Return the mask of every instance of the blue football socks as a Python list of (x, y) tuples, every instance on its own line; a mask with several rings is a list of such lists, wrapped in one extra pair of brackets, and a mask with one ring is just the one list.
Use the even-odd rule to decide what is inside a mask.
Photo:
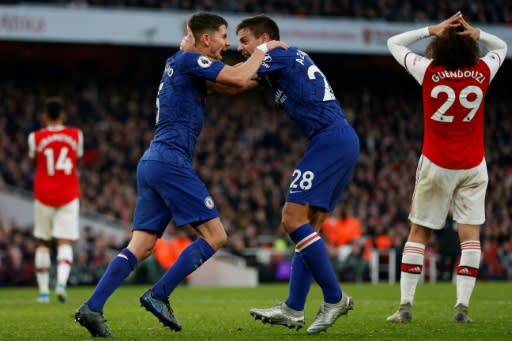
[(154, 286), (152, 289), (153, 294), (155, 298), (162, 300), (166, 299), (172, 292), (187, 276), (198, 268), (212, 256), (215, 252), (213, 248), (203, 239), (199, 238), (182, 251), (175, 264), (169, 268), (159, 281)]
[(97, 312), (102, 312), (105, 304), (107, 300), (137, 265), (137, 259), (126, 247), (111, 261), (102, 277), (98, 283), (92, 295), (87, 302), (86, 302), (90, 309)]
[(342, 292), (337, 280), (337, 278), (329, 258), (326, 246), (320, 236), (315, 231), (311, 224), (304, 224), (290, 234), (291, 239), (295, 242), (296, 248), (301, 254), (305, 264), (311, 272), (313, 277), (321, 288), (324, 296), (324, 302), (332, 304), (338, 303), (342, 297)]
[(302, 258), (300, 252), (295, 251), (292, 260), (292, 265), (290, 278), (289, 285), (289, 293), (288, 298), (285, 303), (288, 307), (298, 311), (304, 310), (304, 308), (308, 293), (310, 289), (313, 278), (311, 272), (307, 267)]

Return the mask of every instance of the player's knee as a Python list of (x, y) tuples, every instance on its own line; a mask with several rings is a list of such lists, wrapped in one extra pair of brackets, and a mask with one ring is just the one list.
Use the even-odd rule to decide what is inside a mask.
[(409, 241), (418, 242), (423, 244), (427, 243), (430, 237), (432, 230), (432, 229), (412, 223), (410, 233), (408, 239)]
[(154, 243), (150, 243), (148, 242), (146, 243), (132, 243), (128, 245), (128, 248), (132, 254), (136, 257), (137, 261), (140, 262), (144, 260), (151, 255), (153, 251)]
[(458, 231), (460, 243), (461, 242), (480, 240), (480, 226), (478, 225), (458, 224)]
[(284, 229), (288, 234), (292, 232), (299, 227), (309, 222), (307, 211), (288, 208), (288, 209), (284, 208), (282, 213), (281, 222)]
[(307, 220), (301, 219), (297, 219), (297, 217), (290, 215), (283, 214), (281, 221), (281, 223), (284, 229), (287, 233), (291, 233), (299, 227), (307, 223)]
[(205, 223), (200, 225), (197, 229), (197, 231), (202, 238), (207, 241), (210, 246), (215, 250), (217, 250), (225, 245), (227, 241), (227, 235), (226, 231), (219, 218), (215, 218)]
[(222, 231), (215, 234), (214, 236), (210, 237), (210, 240), (207, 240), (214, 250), (217, 250), (224, 246), (226, 243), (228, 238), (226, 233), (225, 230), (222, 230)]
[(291, 220), (289, 216), (287, 216), (283, 211), (283, 214), (281, 218), (281, 224), (284, 230), (287, 232), (290, 230), (292, 223), (291, 225)]
[(139, 247), (133, 250), (130, 250), (136, 258), (138, 262), (140, 262), (144, 260), (152, 254), (153, 248), (145, 247)]

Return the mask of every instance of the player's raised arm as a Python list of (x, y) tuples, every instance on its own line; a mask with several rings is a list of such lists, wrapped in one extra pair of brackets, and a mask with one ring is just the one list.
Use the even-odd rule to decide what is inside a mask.
[(462, 27), (463, 27), (463, 31), (457, 33), (457, 34), (470, 36), (472, 39), (480, 41), (488, 50), (487, 54), (483, 58), (483, 59), (489, 67), (491, 71), (491, 79), (493, 78), (504, 61), (506, 57), (507, 51), (507, 45), (505, 41), (494, 35), (473, 27), (463, 18), (460, 18), (459, 21)]
[(443, 34), (446, 28), (456, 25), (460, 25), (458, 20), (462, 18), (462, 14), (459, 12), (439, 24), (426, 27), (405, 32), (390, 37), (387, 42), (388, 48), (395, 59), (403, 66), (407, 69), (408, 67), (406, 58), (408, 54), (413, 52), (407, 47), (412, 44), (421, 39), (431, 36), (439, 36)]
[(441, 37), (445, 35), (446, 30), (453, 27), (458, 27), (461, 25), (460, 20), (464, 18), (463, 17), (462, 13), (459, 11), (454, 14), (454, 15), (438, 24), (429, 26), (428, 28), (429, 32), (429, 36), (430, 35), (438, 37)]
[(240, 87), (242, 88), (247, 86), (259, 68), (264, 59), (267, 52), (275, 48), (288, 48), (288, 45), (280, 41), (274, 40), (262, 44), (257, 47), (252, 55), (248, 58), (246, 62), (239, 66), (231, 66), (227, 65), (221, 70), (216, 79), (217, 82), (224, 84)]
[(424, 27), (422, 28), (404, 32), (393, 36), (388, 39), (387, 44), (388, 48), (393, 56), (401, 65), (407, 69), (406, 61), (405, 59), (408, 54), (412, 52), (408, 47), (408, 46), (421, 39), (428, 37), (429, 35), (428, 27)]
[(389, 38), (387, 42), (388, 48), (395, 59), (402, 66), (421, 84), (423, 80), (424, 73), (431, 60), (415, 53), (407, 47), (409, 45), (419, 40), (429, 36), (429, 30), (428, 26), (423, 28), (417, 29), (398, 34)]
[(189, 26), (187, 24), (187, 35), (184, 36), (181, 41), (179, 47), (180, 50), (187, 51), (193, 50), (195, 47), (195, 41), (194, 36)]
[(438, 24), (401, 33), (389, 38), (387, 42), (388, 48), (393, 56), (397, 61), (401, 65), (421, 84), (423, 80), (424, 73), (431, 60), (415, 53), (407, 47), (419, 40), (420, 40), (430, 36), (442, 36), (447, 28), (461, 25), (459, 21), (462, 17), (461, 11), (454, 14), (454, 15)]

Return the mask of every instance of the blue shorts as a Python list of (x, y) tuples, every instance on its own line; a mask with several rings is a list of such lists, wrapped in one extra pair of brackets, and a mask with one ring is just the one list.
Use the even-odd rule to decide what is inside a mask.
[(297, 167), (293, 172), (290, 186), (288, 190), (287, 201), (300, 204), (307, 204), (331, 212), (340, 200), (342, 193), (350, 181), (360, 153), (359, 139), (354, 129), (348, 124), (344, 122), (338, 122), (312, 136), (304, 156)]
[(175, 166), (171, 164), (157, 161), (141, 160), (137, 168), (137, 199), (133, 219), (132, 230), (139, 230), (152, 231), (161, 236), (169, 223), (173, 219), (176, 226), (178, 227), (188, 224), (196, 225), (219, 216), (212, 198), (209, 194), (204, 183), (199, 178), (191, 166)]

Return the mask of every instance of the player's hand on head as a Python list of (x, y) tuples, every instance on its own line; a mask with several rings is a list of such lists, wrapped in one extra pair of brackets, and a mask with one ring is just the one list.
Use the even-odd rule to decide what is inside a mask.
[(461, 12), (459, 11), (453, 15), (449, 18), (436, 25), (429, 26), (429, 34), (437, 37), (441, 37), (444, 33), (446, 29), (453, 27), (457, 27), (461, 25), (460, 21), (463, 17)]
[(459, 20), (460, 25), (463, 27), (463, 31), (459, 32), (456, 33), (459, 35), (466, 35), (471, 37), (472, 39), (477, 40), (480, 38), (480, 30), (471, 26), (464, 18), (465, 17), (461, 17)]
[(187, 51), (190, 50), (190, 43), (187, 38), (187, 36), (184, 36), (181, 41), (179, 47), (179, 49), (183, 51)]
[(193, 34), (189, 26), (187, 24), (187, 35), (183, 37), (180, 43), (180, 50), (188, 51), (189, 50), (193, 49), (195, 46), (195, 39)]

